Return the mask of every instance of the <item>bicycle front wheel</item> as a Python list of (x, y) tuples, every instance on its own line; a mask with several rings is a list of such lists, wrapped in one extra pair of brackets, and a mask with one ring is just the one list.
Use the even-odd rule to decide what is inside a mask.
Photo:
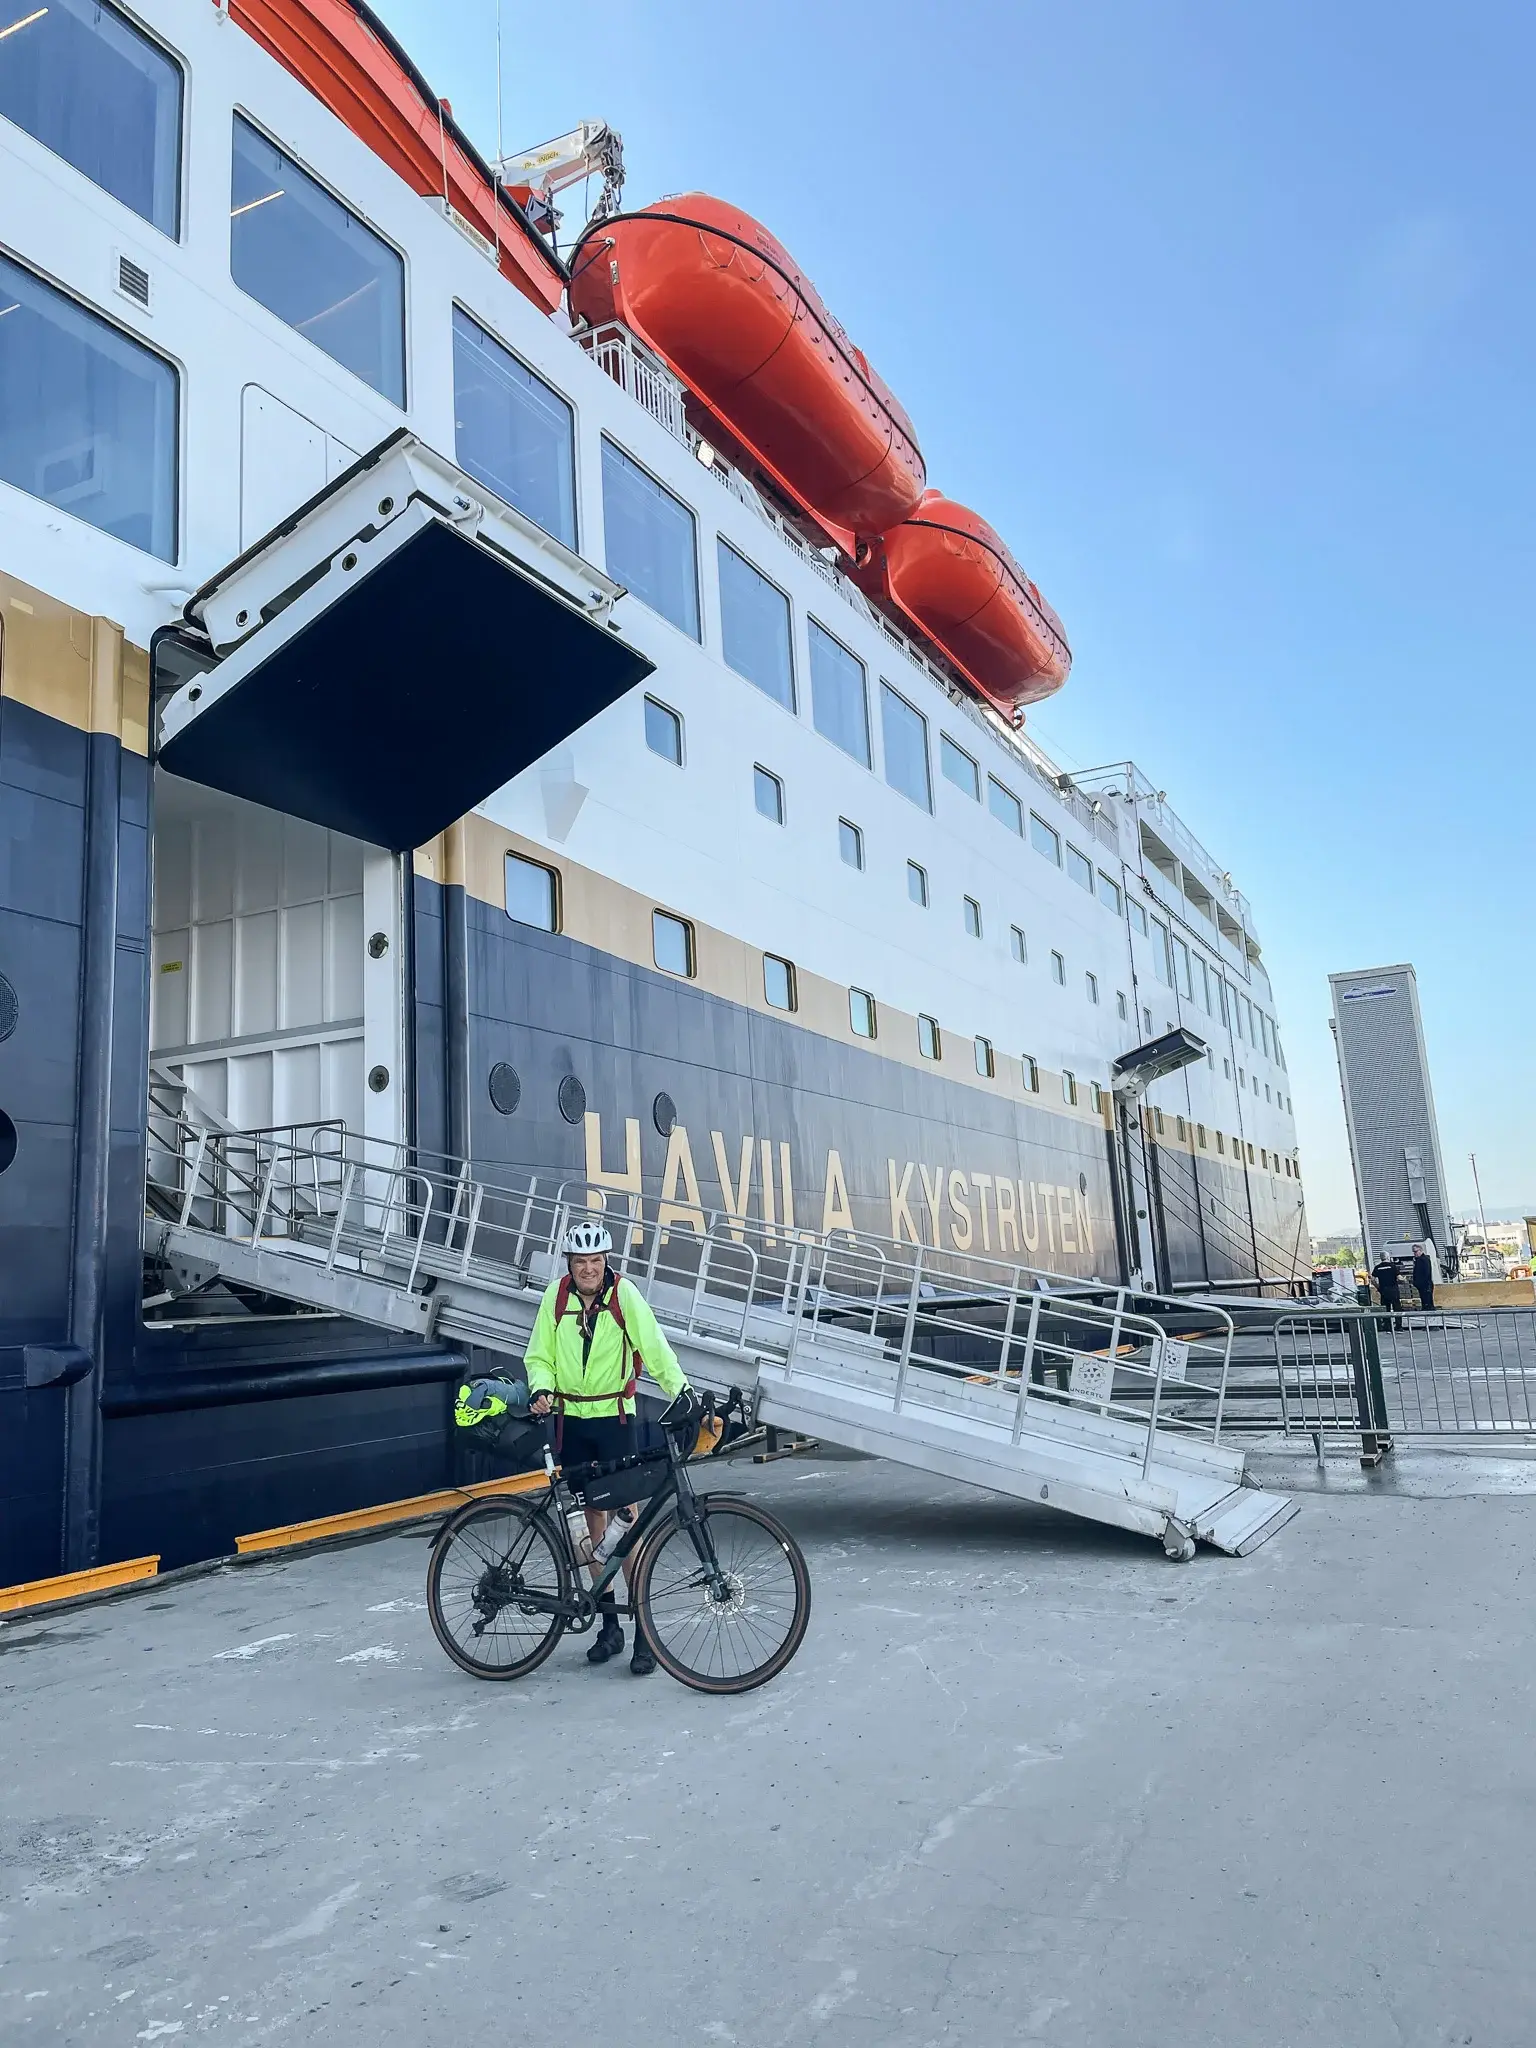
[(699, 1525), (692, 1533), (673, 1514), (644, 1547), (636, 1571), (634, 1598), (639, 1621), (662, 1667), (682, 1683), (710, 1694), (735, 1694), (764, 1684), (785, 1668), (803, 1641), (810, 1614), (810, 1579), (804, 1557), (792, 1536), (771, 1514), (747, 1500), (719, 1495), (698, 1497)]
[(455, 1663), (476, 1677), (507, 1680), (530, 1673), (549, 1656), (567, 1625), (564, 1617), (546, 1611), (549, 1601), (567, 1602), (571, 1596), (568, 1566), (541, 1513), (525, 1505), (485, 1500), (455, 1514), (442, 1528), (430, 1553), (427, 1582), (429, 1615), (436, 1638)]

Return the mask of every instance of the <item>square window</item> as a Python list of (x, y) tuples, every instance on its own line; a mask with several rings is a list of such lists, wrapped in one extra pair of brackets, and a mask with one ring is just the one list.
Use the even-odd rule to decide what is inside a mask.
[(1021, 802), (1008, 788), (989, 775), (988, 780), (988, 807), (994, 817), (1016, 835), (1023, 837), (1023, 812)]
[(1028, 1092), (1040, 1093), (1040, 1080), (1038, 1062), (1031, 1056), (1025, 1055), (1022, 1061), (1024, 1085)]
[(1050, 955), (1052, 980), (1059, 986), (1064, 986), (1066, 979), (1066, 965), (1063, 954), (1053, 950)]
[(1123, 1022), (1127, 1022), (1129, 1017), (1128, 998), (1124, 991), (1118, 991), (1116, 999), (1118, 1019)]
[(695, 522), (691, 510), (606, 437), (602, 440), (602, 480), (606, 558), (610, 573), (648, 607), (697, 642), (701, 638)]
[(1117, 916), (1121, 913), (1122, 903), (1120, 885), (1100, 870), (1097, 877), (1098, 896), (1103, 905)]
[(758, 814), (778, 825), (784, 824), (784, 791), (781, 779), (759, 764), (754, 769), (754, 805)]
[(877, 1012), (875, 1000), (868, 992), (858, 989), (849, 989), (850, 1028), (856, 1036), (873, 1040), (877, 1035)]
[(695, 971), (694, 927), (687, 921), (658, 909), (653, 912), (653, 959), (658, 969), (690, 979)]
[(1035, 849), (1051, 860), (1059, 867), (1062, 860), (1060, 835), (1036, 814), (1030, 813), (1030, 838)]
[(963, 899), (963, 913), (965, 929), (968, 935), (979, 939), (982, 935), (982, 921), (981, 908), (977, 900), (966, 895)]
[(885, 775), (888, 783), (926, 811), (932, 811), (932, 795), (927, 745), (927, 724), (922, 715), (883, 679), (880, 688)]
[(645, 737), (647, 746), (652, 752), (680, 767), (683, 762), (683, 724), (680, 715), (652, 697), (646, 696), (644, 700)]
[(1072, 880), (1092, 895), (1094, 888), (1094, 870), (1091, 862), (1069, 842), (1066, 849), (1066, 871)]
[(917, 1020), (919, 1051), (924, 1058), (936, 1061), (941, 1058), (941, 1037), (938, 1023), (933, 1017), (920, 1014)]
[(946, 734), (940, 733), (940, 759), (942, 774), (974, 801), (979, 801), (980, 786), (978, 764)]
[(977, 1036), (974, 1041), (974, 1049), (976, 1069), (979, 1075), (988, 1078), (993, 1078), (995, 1070), (994, 1050), (990, 1040), (982, 1036)]
[(920, 907), (928, 907), (929, 899), (928, 877), (926, 871), (917, 862), (907, 861), (907, 887), (910, 900)]
[(793, 963), (778, 956), (763, 954), (764, 995), (769, 1006), (784, 1011), (794, 1011), (797, 1006), (796, 975)]
[(1086, 990), (1089, 1002), (1097, 1007), (1100, 999), (1098, 977), (1092, 971), (1088, 971), (1085, 976)]
[(815, 729), (866, 768), (872, 765), (866, 674), (863, 664), (812, 618), (808, 623), (813, 720)]
[(1023, 928), (1013, 924), (1010, 928), (1010, 948), (1013, 959), (1020, 964), (1027, 964), (1027, 939)]
[(505, 857), (505, 906), (508, 916), (515, 921), (544, 931), (555, 932), (559, 927), (559, 898), (557, 874), (554, 870), (508, 851)]
[(792, 713), (796, 709), (791, 647), (791, 612), (788, 598), (722, 538), (717, 541), (721, 614), (722, 653), (727, 665)]
[(845, 819), (839, 819), (839, 844), (840, 856), (844, 863), (861, 872), (865, 866), (864, 843), (862, 829)]
[(1062, 1075), (1062, 1088), (1064, 1102), (1075, 1107), (1078, 1101), (1078, 1086), (1076, 1078), (1070, 1071), (1064, 1071)]

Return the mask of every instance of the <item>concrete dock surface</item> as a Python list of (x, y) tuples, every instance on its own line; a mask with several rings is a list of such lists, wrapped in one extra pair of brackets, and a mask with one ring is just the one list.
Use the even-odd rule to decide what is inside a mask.
[(530, 1680), (498, 1686), (460, 1675), (432, 1640), (424, 1607), (425, 1530), (232, 1569), (0, 1627), (0, 2040), (8, 2044), (265, 2043), (437, 2048), (477, 2039), (869, 2048), (1119, 2048), (1526, 2048), (1536, 2036), (1536, 1750), (1531, 1619), (1536, 1463), (1403, 1453), (1368, 1477), (1340, 1457), (1319, 1483), (1304, 1457), (1255, 1461), (1262, 1484), (1306, 1488), (1301, 1515), (1253, 1556), (1171, 1564), (1157, 1545), (878, 1463), (827, 1458), (734, 1468), (716, 1483), (771, 1503), (803, 1541), (815, 1585), (810, 1635), (788, 1673), (756, 1694), (722, 1701), (583, 1661), (588, 1637), (568, 1639)]

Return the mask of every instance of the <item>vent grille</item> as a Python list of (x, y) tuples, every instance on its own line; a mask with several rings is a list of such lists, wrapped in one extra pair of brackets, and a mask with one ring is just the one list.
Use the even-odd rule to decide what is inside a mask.
[(147, 310), (151, 299), (151, 281), (149, 271), (125, 255), (119, 255), (117, 288), (127, 298)]

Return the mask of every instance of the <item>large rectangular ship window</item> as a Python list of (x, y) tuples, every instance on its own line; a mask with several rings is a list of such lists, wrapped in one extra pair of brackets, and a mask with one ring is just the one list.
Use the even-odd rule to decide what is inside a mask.
[(574, 466), (574, 412), (570, 405), (457, 306), (453, 311), (453, 353), (456, 456), (460, 467), (569, 548), (577, 545)]
[(868, 769), (872, 764), (865, 666), (813, 619), (808, 624), (814, 724), (820, 733)]
[(1062, 863), (1060, 835), (1036, 814), (1030, 813), (1030, 837), (1035, 849), (1050, 859), (1059, 867)]
[(1149, 928), (1147, 913), (1143, 905), (1131, 897), (1127, 897), (1126, 901), (1132, 925), (1143, 936), (1147, 936)]
[(1098, 874), (1098, 892), (1100, 900), (1106, 908), (1116, 915), (1120, 915), (1122, 904), (1120, 885), (1101, 870)]
[(236, 114), (233, 126), (230, 243), (233, 281), (276, 316), (397, 405), (405, 405), (404, 262), (396, 250), (248, 122)]
[(603, 496), (607, 570), (653, 610), (697, 642), (701, 638), (695, 524), (691, 511), (605, 436), (602, 443)]
[(940, 739), (941, 773), (974, 801), (979, 801), (980, 791), (978, 764), (946, 734), (941, 732)]
[(0, 257), (0, 479), (153, 556), (175, 561), (179, 373), (159, 356), (21, 267)]
[(505, 855), (505, 905), (508, 916), (517, 922), (550, 932), (559, 929), (559, 899), (557, 875), (552, 869), (510, 852)]
[(796, 709), (791, 647), (791, 618), (788, 598), (722, 538), (717, 541), (723, 654), (729, 666), (792, 713)]
[(1020, 801), (1008, 788), (989, 775), (988, 780), (988, 805), (992, 815), (1017, 836), (1023, 837), (1023, 813)]
[(1066, 850), (1066, 869), (1070, 878), (1089, 893), (1094, 893), (1094, 871), (1091, 862), (1074, 846), (1069, 841)]
[(923, 716), (886, 682), (881, 682), (882, 725), (886, 779), (890, 785), (925, 810), (932, 811), (932, 794), (927, 743), (927, 723)]
[(0, 20), (0, 113), (167, 236), (178, 236), (183, 85), (181, 69), (170, 55), (103, 0), (56, 0), (30, 7), (22, 0)]

